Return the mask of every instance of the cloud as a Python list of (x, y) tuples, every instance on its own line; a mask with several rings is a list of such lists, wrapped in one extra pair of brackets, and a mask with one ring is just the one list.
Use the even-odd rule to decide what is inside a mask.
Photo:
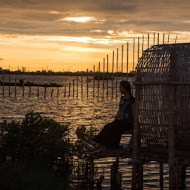
[[(96, 3), (92, 0), (82, 0), (84, 1), (72, 0), (68, 1), (62, 0), (13, 0), (0, 0), (0, 34), (19, 35), (32, 35), (73, 36), (78, 37), (82, 36), (98, 38), (106, 38), (106, 36), (113, 37), (113, 34), (132, 31), (135, 33), (146, 33), (149, 31), (169, 31), (167, 32), (176, 31), (190, 31), (189, 22), (189, 11), (190, 7), (189, 0), (162, 0), (158, 1), (154, 0), (114, 0), (110, 1), (104, 0), (96, 0)], [(115, 31), (113, 33), (108, 31)]]
[(0, 57), (0, 61), (3, 61), (5, 59), (1, 58)]

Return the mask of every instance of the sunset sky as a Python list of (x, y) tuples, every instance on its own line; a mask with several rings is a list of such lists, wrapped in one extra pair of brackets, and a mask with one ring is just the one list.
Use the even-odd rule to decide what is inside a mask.
[(40, 70), (67, 71), (79, 71), (88, 69), (92, 70), (94, 65), (98, 65), (108, 54), (110, 65), (112, 60), (112, 52), (115, 51), (115, 59), (117, 47), (119, 50), (119, 62), (121, 62), (121, 45), (124, 44), (124, 66), (126, 61), (126, 43), (129, 42), (130, 54), (130, 70), (132, 63), (132, 46), (133, 38), (137, 43), (137, 37), (140, 37), (140, 44), (143, 34), (145, 39), (145, 49), (146, 47), (147, 35), (150, 34), (150, 46), (153, 40), (153, 33), (157, 34), (160, 33), (160, 41), (164, 40), (161, 34), (165, 33), (165, 44), (168, 39), (168, 33), (170, 43), (180, 42), (190, 42), (190, 0), (147, 0), (88, 0), (0, 0), (0, 67), (7, 69), (16, 70), (23, 67), (30, 71)]

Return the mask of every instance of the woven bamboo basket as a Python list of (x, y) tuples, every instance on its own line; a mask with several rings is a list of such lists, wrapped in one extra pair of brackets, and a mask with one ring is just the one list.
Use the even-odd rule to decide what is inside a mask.
[(186, 43), (184, 44), (172, 44), (156, 45), (144, 51), (142, 56), (139, 60), (136, 68), (137, 72), (135, 86), (138, 87), (139, 97), (139, 123), (141, 131), (141, 138), (144, 143), (150, 146), (168, 147), (168, 127), (172, 118), (174, 131), (175, 146), (177, 147), (190, 148), (190, 43)]

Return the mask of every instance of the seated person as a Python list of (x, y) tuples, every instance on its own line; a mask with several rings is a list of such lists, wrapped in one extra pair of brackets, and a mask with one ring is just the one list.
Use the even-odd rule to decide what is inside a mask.
[(120, 99), (119, 105), (119, 109), (117, 113), (113, 122), (107, 124), (93, 140), (91, 143), (86, 143), (88, 142), (82, 141), (83, 145), (89, 149), (89, 152), (94, 153), (102, 151), (107, 147), (108, 148), (118, 148), (119, 146), (122, 133), (123, 133), (128, 130), (132, 130), (133, 129), (134, 115), (134, 107), (135, 99), (133, 95), (131, 93), (131, 86), (129, 82), (127, 81), (122, 80), (120, 83), (120, 91), (122, 95)]

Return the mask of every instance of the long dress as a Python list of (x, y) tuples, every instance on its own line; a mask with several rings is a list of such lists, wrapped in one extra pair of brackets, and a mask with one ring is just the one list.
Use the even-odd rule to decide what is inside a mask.
[(93, 141), (95, 141), (95, 142), (105, 146), (108, 147), (114, 148), (118, 148), (120, 143), (122, 133), (123, 133), (128, 130), (132, 130), (133, 128), (133, 122), (132, 105), (135, 101), (135, 98), (132, 96), (129, 97), (131, 98), (126, 99), (122, 96), (119, 103), (120, 115), (119, 119), (116, 120), (104, 126), (104, 127), (101, 131), (95, 138)]

